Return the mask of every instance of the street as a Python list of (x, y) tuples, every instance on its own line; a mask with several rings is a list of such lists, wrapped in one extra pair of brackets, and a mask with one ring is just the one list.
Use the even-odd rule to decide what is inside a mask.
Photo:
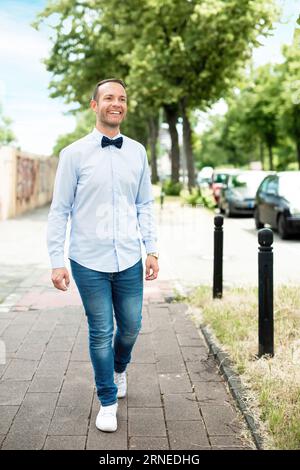
[[(166, 279), (175, 280), (184, 285), (193, 284), (211, 284), (213, 275), (213, 249), (214, 213), (200, 207), (193, 208), (185, 206), (181, 208), (177, 205), (170, 204), (161, 210), (157, 208), (156, 214), (159, 227), (159, 237), (161, 257), (160, 262), (160, 279)], [(257, 285), (258, 269), (258, 249), (257, 232), (254, 226), (254, 219), (246, 217), (228, 218), (224, 217), (224, 235), (223, 272), (224, 286), (248, 284)], [(274, 242), (273, 246), (274, 258), (274, 284), (291, 283), (298, 283), (300, 278), (300, 237), (282, 241), (274, 231)]]
[[(184, 286), (202, 284), (208, 285), (212, 283), (213, 270), (213, 221), (214, 213), (200, 207), (194, 208), (186, 206), (182, 207), (177, 203), (169, 203), (162, 209), (156, 204), (155, 210), (158, 232), (160, 259), (159, 279), (163, 281), (172, 281), (175, 286)], [(46, 245), (46, 225), (49, 206), (45, 206), (17, 218), (4, 221), (0, 223), (0, 263), (1, 267), (0, 298), (9, 294), (17, 284), (35, 270), (49, 268), (49, 283), (50, 281), (50, 265)], [(257, 258), (258, 248), (257, 235), (252, 218), (224, 218), (224, 267), (223, 272), (224, 286), (248, 284), (257, 285), (257, 274), (258, 268)], [(283, 241), (274, 232), (274, 284), (285, 283), (298, 283), (300, 278), (300, 238)]]

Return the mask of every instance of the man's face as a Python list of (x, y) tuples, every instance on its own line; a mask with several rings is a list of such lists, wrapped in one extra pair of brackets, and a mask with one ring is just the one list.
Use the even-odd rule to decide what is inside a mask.
[(108, 82), (98, 87), (98, 97), (97, 102), (93, 100), (91, 102), (91, 107), (95, 112), (97, 117), (97, 121), (101, 124), (107, 127), (116, 128), (121, 124), (126, 115), (127, 109), (127, 101), (126, 92), (121, 84), (114, 82)]

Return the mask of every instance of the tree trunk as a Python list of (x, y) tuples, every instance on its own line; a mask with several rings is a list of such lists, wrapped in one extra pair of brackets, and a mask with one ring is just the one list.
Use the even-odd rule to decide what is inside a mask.
[(297, 154), (298, 168), (300, 171), (300, 139), (298, 140), (297, 140), (296, 144), (297, 150)]
[(264, 144), (262, 140), (260, 138), (259, 143), (259, 151), (260, 161), (262, 166), (262, 170), (266, 169), (265, 168), (264, 155)]
[(269, 170), (273, 171), (273, 148), (271, 144), (268, 144), (269, 161)]
[(151, 180), (152, 184), (155, 184), (159, 181), (157, 167), (157, 145), (159, 130), (159, 116), (158, 114), (155, 116), (151, 116), (148, 121), (149, 131), (150, 154), (151, 160)]
[(173, 183), (179, 182), (179, 176), (180, 158), (179, 147), (178, 134), (176, 126), (178, 117), (178, 109), (177, 105), (165, 105), (164, 108), (165, 113), (167, 122), (169, 127), (169, 131), (171, 140), (171, 179)]
[(195, 168), (193, 152), (192, 147), (192, 130), (188, 116), (187, 111), (186, 104), (186, 100), (184, 97), (181, 101), (181, 113), (183, 121), (183, 142), (184, 152), (186, 160), (188, 173), (188, 188), (190, 192), (195, 185)]

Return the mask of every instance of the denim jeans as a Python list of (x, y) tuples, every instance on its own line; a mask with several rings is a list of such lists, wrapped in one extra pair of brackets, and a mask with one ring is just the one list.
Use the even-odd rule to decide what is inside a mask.
[[(111, 405), (117, 402), (117, 387), (114, 382), (114, 371), (123, 373), (131, 359), (131, 353), (141, 327), (142, 315), (143, 287), (143, 267), (141, 259), (134, 265), (122, 271), (111, 273), (96, 271), (83, 266), (70, 259), (72, 275), (80, 294), (87, 318), (89, 330), (89, 350), (94, 372), (98, 398), (103, 406)], [(113, 341), (114, 326), (113, 313), (116, 321), (116, 333)]]

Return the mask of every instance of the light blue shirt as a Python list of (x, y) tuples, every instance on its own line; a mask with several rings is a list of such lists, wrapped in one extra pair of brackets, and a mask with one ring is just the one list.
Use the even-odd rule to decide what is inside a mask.
[[(95, 128), (91, 133), (64, 148), (60, 153), (54, 186), (53, 197), (48, 217), (47, 232), (47, 242), (52, 268), (65, 267), (64, 250), (68, 217), (71, 218), (70, 240), (68, 258), (88, 268), (105, 272), (118, 272), (134, 265), (142, 256), (141, 239), (148, 253), (157, 251), (157, 240), (153, 209), (154, 202), (146, 151), (143, 145), (123, 134), (123, 144), (120, 150), (113, 145), (101, 148), (103, 134)], [(118, 134), (114, 139), (122, 135)]]

